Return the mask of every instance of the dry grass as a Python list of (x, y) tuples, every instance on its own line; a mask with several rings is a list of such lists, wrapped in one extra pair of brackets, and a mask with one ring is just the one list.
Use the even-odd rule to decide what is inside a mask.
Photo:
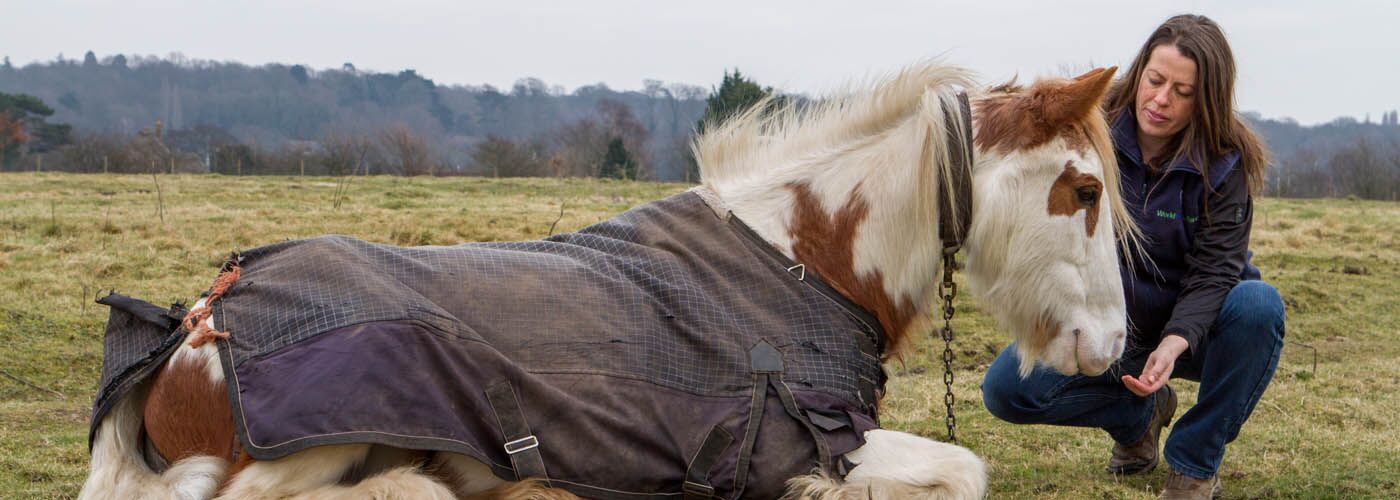
[[(0, 374), (0, 498), (61, 498), (75, 495), (86, 468), (86, 421), (99, 366), (105, 309), (90, 303), (97, 290), (114, 289), (159, 303), (190, 299), (207, 286), (216, 267), (230, 250), (325, 233), (342, 233), (380, 242), (411, 245), (544, 237), (566, 204), (555, 231), (572, 231), (645, 201), (683, 190), (682, 185), (543, 179), (528, 180), (355, 178), (343, 205), (336, 209), (334, 178), (160, 176), (165, 222), (161, 222), (152, 177), (48, 174), (4, 174), (0, 182), (0, 370), (57, 393), (33, 388)], [(1400, 414), (1400, 372), (1394, 367), (1400, 352), (1400, 246), (1400, 204), (1335, 200), (1264, 200), (1257, 208), (1254, 239), (1255, 260), (1288, 300), (1289, 341), (1309, 343), (1319, 352), (1317, 373), (1311, 371), (1312, 351), (1289, 343), (1273, 384), (1226, 458), (1223, 471), (1227, 497), (1390, 498), (1400, 496), (1400, 435), (1393, 420)], [(1005, 342), (976, 304), (962, 300), (958, 319), (958, 422), (961, 441), (992, 464), (992, 495), (997, 498), (1150, 498), (1165, 476), (1161, 470), (1140, 478), (1114, 479), (1099, 472), (1112, 442), (1100, 431), (1040, 426), (1013, 426), (993, 419), (982, 408), (977, 387), (981, 372)], [(889, 427), (937, 437), (942, 435), (942, 382), (925, 340), (918, 354), (893, 367), (883, 422)], [(1184, 405), (1194, 401), (1194, 384), (1184, 383)]]

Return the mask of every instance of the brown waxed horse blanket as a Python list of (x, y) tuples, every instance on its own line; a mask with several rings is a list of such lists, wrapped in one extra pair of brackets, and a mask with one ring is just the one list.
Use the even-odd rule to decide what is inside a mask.
[[(785, 479), (820, 467), (840, 475), (842, 455), (862, 445), (862, 433), (876, 426), (874, 403), (884, 386), (879, 324), (808, 271), (794, 264), (725, 211), (713, 209), (697, 189), (633, 209), (583, 230), (537, 241), (403, 248), (332, 236), (285, 242), (242, 252), (231, 261), (242, 268), (238, 281), (213, 303), (215, 327), (230, 336), (218, 342), (239, 439), (250, 455), (264, 461), (323, 444), (366, 443), (467, 454), (489, 465), (503, 479), (545, 475), (552, 485), (592, 498), (773, 498), (782, 493)], [(112, 295), (102, 381), (94, 413), (93, 428), (117, 397), (140, 382), (177, 345), (174, 319), (182, 313)]]

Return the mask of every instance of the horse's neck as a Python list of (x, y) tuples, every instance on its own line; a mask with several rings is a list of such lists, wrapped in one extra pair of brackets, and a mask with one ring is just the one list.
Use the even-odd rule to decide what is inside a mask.
[(888, 335), (897, 339), (930, 297), (938, 270), (938, 244), (934, 194), (936, 176), (927, 171), (923, 158), (926, 129), (912, 119), (905, 125), (892, 128), (878, 135), (764, 169), (763, 174), (711, 184), (737, 216), (788, 256), (815, 272), (879, 318)]

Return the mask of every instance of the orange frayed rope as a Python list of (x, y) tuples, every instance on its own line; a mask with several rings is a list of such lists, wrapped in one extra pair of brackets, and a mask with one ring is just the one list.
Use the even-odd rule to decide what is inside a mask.
[(212, 328), (207, 320), (212, 314), (211, 304), (216, 300), (222, 297), (239, 278), (242, 269), (236, 264), (230, 262), (227, 269), (220, 272), (216, 277), (208, 295), (202, 304), (188, 312), (183, 321), (184, 328), (189, 332), (189, 346), (196, 348), (216, 338), (228, 338), (229, 333), (225, 331), (219, 331)]

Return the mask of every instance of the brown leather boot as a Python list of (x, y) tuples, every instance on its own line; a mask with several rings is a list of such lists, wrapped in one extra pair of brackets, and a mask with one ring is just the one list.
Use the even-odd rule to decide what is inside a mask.
[(1159, 500), (1207, 500), (1217, 498), (1222, 495), (1223, 489), (1218, 475), (1205, 479), (1197, 479), (1172, 470), (1168, 475), (1163, 492), (1158, 496)]
[(1147, 431), (1139, 441), (1131, 445), (1115, 444), (1106, 471), (1112, 474), (1130, 475), (1148, 472), (1154, 469), (1159, 460), (1158, 447), (1162, 429), (1168, 425), (1173, 417), (1177, 406), (1177, 399), (1175, 393), (1168, 384), (1154, 394), (1154, 410)]

